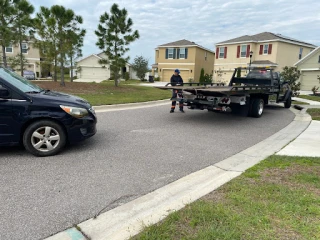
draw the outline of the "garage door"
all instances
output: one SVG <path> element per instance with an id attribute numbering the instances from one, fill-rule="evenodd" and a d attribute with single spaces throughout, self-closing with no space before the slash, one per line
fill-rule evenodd
<path id="1" fill-rule="evenodd" d="M 314 86 L 318 86 L 320 85 L 318 80 L 317 79 L 317 75 L 320 75 L 320 71 L 304 71 L 302 72 L 301 83 L 301 90 L 307 91 L 311 91 L 311 90 Z"/>
<path id="2" fill-rule="evenodd" d="M 109 69 L 108 71 L 106 68 L 96 67 L 81 67 L 81 71 L 80 78 L 83 79 L 87 79 L 95 81 L 95 80 L 97 81 L 108 80 L 110 77 Z"/>
<path id="3" fill-rule="evenodd" d="M 174 72 L 174 70 L 164 70 L 163 73 L 161 81 L 166 82 L 170 82 L 170 80 Z M 188 82 L 189 76 L 189 70 L 180 70 L 180 74 L 182 78 L 185 83 Z"/>

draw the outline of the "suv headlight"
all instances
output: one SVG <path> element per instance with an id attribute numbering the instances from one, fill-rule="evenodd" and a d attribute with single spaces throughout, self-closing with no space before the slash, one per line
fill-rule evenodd
<path id="1" fill-rule="evenodd" d="M 86 109 L 82 108 L 66 106 L 60 105 L 60 106 L 64 111 L 72 116 L 77 118 L 81 118 L 86 116 L 88 115 L 88 111 Z"/>

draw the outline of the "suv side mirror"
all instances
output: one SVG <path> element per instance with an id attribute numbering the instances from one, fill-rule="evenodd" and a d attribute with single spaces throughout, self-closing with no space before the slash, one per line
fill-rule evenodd
<path id="1" fill-rule="evenodd" d="M 0 85 L 0 98 L 6 98 L 10 96 L 10 94 L 9 90 L 4 87 Z"/>

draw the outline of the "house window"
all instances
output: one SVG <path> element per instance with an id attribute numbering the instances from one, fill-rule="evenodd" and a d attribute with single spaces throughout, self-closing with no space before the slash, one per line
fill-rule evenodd
<path id="1" fill-rule="evenodd" d="M 205 61 L 207 61 L 207 52 L 205 52 Z"/>
<path id="2" fill-rule="evenodd" d="M 8 53 L 13 53 L 13 47 L 11 43 L 10 45 L 9 45 L 5 48 L 5 52 Z"/>
<path id="3" fill-rule="evenodd" d="M 301 46 L 299 53 L 299 59 L 303 58 L 302 57 L 303 48 Z"/>
<path id="4" fill-rule="evenodd" d="M 225 48 L 224 47 L 220 47 L 219 50 L 219 58 L 224 58 L 225 54 Z"/>
<path id="5" fill-rule="evenodd" d="M 185 59 L 185 48 L 180 48 L 180 52 L 179 57 L 181 59 Z"/>
<path id="6" fill-rule="evenodd" d="M 26 43 L 22 43 L 21 45 L 21 49 L 22 53 L 27 54 L 28 52 L 28 44 Z"/>
<path id="7" fill-rule="evenodd" d="M 241 55 L 240 53 L 241 58 L 245 58 L 247 54 L 247 45 L 241 45 Z"/>
<path id="8" fill-rule="evenodd" d="M 269 44 L 264 44 L 263 53 L 265 55 L 269 54 L 268 53 L 269 48 Z"/>
<path id="9" fill-rule="evenodd" d="M 319 54 L 318 63 L 320 63 L 320 56 Z"/>
<path id="10" fill-rule="evenodd" d="M 172 48 L 168 48 L 168 57 L 169 59 L 173 59 L 174 51 L 174 49 Z"/>

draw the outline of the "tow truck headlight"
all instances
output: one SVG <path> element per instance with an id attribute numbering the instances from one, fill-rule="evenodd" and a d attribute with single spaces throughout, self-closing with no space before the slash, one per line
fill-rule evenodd
<path id="1" fill-rule="evenodd" d="M 67 106 L 60 105 L 60 106 L 64 111 L 72 116 L 77 118 L 81 118 L 87 116 L 89 114 L 87 110 L 83 108 L 82 108 Z"/>

